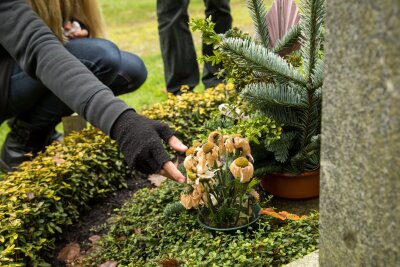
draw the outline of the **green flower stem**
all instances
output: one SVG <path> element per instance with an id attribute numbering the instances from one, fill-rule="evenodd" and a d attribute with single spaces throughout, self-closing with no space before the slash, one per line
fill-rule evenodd
<path id="1" fill-rule="evenodd" d="M 238 213 L 237 211 L 237 216 L 235 221 L 234 226 L 237 226 L 237 224 L 239 220 L 240 216 L 240 212 L 243 199 L 243 195 L 241 195 L 240 198 L 238 205 L 238 210 L 237 208 Z"/>
<path id="2" fill-rule="evenodd" d="M 205 186 L 205 190 L 207 199 L 209 204 L 209 209 L 212 215 L 214 216 L 217 211 L 215 210 L 214 212 L 214 207 L 212 203 L 212 201 L 210 195 L 210 191 L 207 189 L 211 189 L 211 188 L 207 182 L 207 186 Z"/>

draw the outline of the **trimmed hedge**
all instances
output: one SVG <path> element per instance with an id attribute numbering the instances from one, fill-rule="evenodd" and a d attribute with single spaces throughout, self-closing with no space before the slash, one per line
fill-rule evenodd
<path id="1" fill-rule="evenodd" d="M 41 256 L 53 249 L 57 234 L 61 233 L 63 228 L 77 220 L 80 211 L 94 198 L 104 197 L 110 192 L 125 186 L 125 178 L 130 172 L 118 150 L 115 142 L 98 130 L 91 128 L 78 133 L 73 133 L 62 142 L 56 142 L 46 148 L 46 152 L 38 155 L 33 161 L 23 163 L 18 171 L 7 174 L 0 182 L 0 266 L 48 266 Z"/>

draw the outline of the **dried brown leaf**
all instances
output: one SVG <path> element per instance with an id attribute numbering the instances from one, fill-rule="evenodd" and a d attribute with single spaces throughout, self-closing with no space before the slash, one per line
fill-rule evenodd
<path id="1" fill-rule="evenodd" d="M 117 267 L 118 263 L 117 261 L 108 261 L 106 262 L 101 264 L 97 267 Z"/>
<path id="2" fill-rule="evenodd" d="M 93 235 L 88 238 L 89 240 L 92 244 L 93 245 L 94 245 L 102 238 L 98 235 Z"/>
<path id="3" fill-rule="evenodd" d="M 59 156 L 55 156 L 51 158 L 53 159 L 52 160 L 57 164 L 62 164 L 64 161 L 64 159 L 57 157 Z"/>
<path id="4" fill-rule="evenodd" d="M 162 259 L 156 262 L 161 266 L 164 267 L 179 267 L 181 266 L 178 260 L 173 258 L 169 258 L 165 259 Z"/>
<path id="5" fill-rule="evenodd" d="M 138 235 L 142 235 L 142 229 L 140 228 L 135 228 L 134 231 L 134 233 Z"/>
<path id="6" fill-rule="evenodd" d="M 158 187 L 165 181 L 166 181 L 167 178 L 161 175 L 155 174 L 153 174 L 149 176 L 148 179 L 151 183 L 157 187 Z"/>
<path id="7" fill-rule="evenodd" d="M 57 259 L 59 259 L 61 261 L 68 262 L 76 260 L 80 255 L 80 247 L 78 243 L 68 243 L 59 253 Z"/>

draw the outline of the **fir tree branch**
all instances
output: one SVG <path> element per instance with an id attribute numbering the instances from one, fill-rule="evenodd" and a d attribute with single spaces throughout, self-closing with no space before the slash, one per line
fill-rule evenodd
<path id="1" fill-rule="evenodd" d="M 269 34 L 267 22 L 266 17 L 267 12 L 266 12 L 263 0 L 248 0 L 247 5 L 250 11 L 250 14 L 254 23 L 256 32 L 261 41 L 262 45 L 266 48 L 270 47 L 269 46 Z"/>
<path id="2" fill-rule="evenodd" d="M 324 63 L 322 60 L 318 59 L 315 65 L 315 69 L 311 76 L 311 80 L 313 87 L 314 90 L 318 88 L 322 87 L 323 83 L 324 75 Z"/>
<path id="3" fill-rule="evenodd" d="M 306 75 L 307 79 L 307 83 L 310 85 L 312 82 L 312 77 L 314 73 L 317 59 L 318 52 L 322 41 L 322 31 L 323 23 L 325 12 L 325 0 L 302 0 L 301 3 L 300 8 L 302 15 L 300 25 L 301 29 L 302 49 L 302 56 L 304 68 Z M 307 89 L 312 90 L 312 87 Z"/>
<path id="4" fill-rule="evenodd" d="M 254 83 L 246 86 L 244 93 L 242 95 L 247 98 L 247 99 L 251 97 L 251 103 L 258 105 L 275 106 L 287 108 L 299 109 L 303 110 L 307 108 L 306 103 L 302 99 L 302 95 L 295 89 L 286 85 L 278 86 L 274 84 L 270 83 Z"/>
<path id="5" fill-rule="evenodd" d="M 284 84 L 288 82 L 292 82 L 303 86 L 307 85 L 306 81 L 302 75 L 294 68 L 288 65 L 284 59 L 270 51 L 264 47 L 251 42 L 247 40 L 243 40 L 238 38 L 226 38 L 221 44 L 221 51 L 236 61 L 238 65 L 249 67 L 254 69 L 254 71 L 258 71 L 266 74 L 278 80 L 278 82 Z"/>
<path id="6" fill-rule="evenodd" d="M 319 125 L 320 111 L 318 106 L 320 102 L 315 97 L 314 93 L 310 93 L 309 92 L 307 101 L 308 107 L 300 118 L 301 121 L 303 126 L 303 130 L 299 134 L 300 146 L 300 150 L 304 149 L 305 146 L 310 143 L 311 137 L 317 134 L 318 128 L 319 130 Z"/>
<path id="7" fill-rule="evenodd" d="M 254 175 L 252 176 L 256 177 L 261 178 L 266 175 L 269 174 L 277 172 L 281 172 L 282 170 L 282 166 L 279 164 L 268 162 L 265 166 L 258 168 L 254 171 Z"/>
<path id="8" fill-rule="evenodd" d="M 301 150 L 295 155 L 291 158 L 291 165 L 294 170 L 301 171 L 305 169 L 315 169 L 319 167 L 319 163 L 320 143 L 320 135 L 316 135 L 311 138 L 310 143 Z"/>
<path id="9" fill-rule="evenodd" d="M 272 50 L 276 53 L 280 53 L 282 51 L 287 48 L 289 48 L 295 44 L 295 43 L 299 38 L 301 33 L 300 26 L 299 24 L 294 24 L 289 30 L 282 38 L 283 39 L 278 40 L 275 46 Z"/>
<path id="10" fill-rule="evenodd" d="M 274 153 L 275 160 L 281 163 L 285 163 L 288 160 L 289 156 L 290 149 L 292 148 L 297 135 L 297 133 L 293 131 L 291 132 L 284 132 L 281 136 L 280 140 L 277 141 L 269 144 L 268 143 L 264 143 L 266 150 Z"/>

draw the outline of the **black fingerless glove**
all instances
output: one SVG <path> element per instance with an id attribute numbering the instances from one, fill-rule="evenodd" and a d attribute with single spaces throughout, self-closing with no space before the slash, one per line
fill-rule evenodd
<path id="1" fill-rule="evenodd" d="M 161 140 L 162 139 L 166 142 L 173 134 L 172 130 L 167 125 L 155 120 L 149 119 L 136 113 L 132 110 L 128 110 L 121 114 L 115 122 L 111 132 L 111 137 L 116 140 L 120 150 L 122 152 L 129 167 L 133 168 L 147 174 L 156 173 L 162 168 L 163 164 L 170 160 L 169 156 L 162 145 Z"/>

